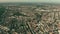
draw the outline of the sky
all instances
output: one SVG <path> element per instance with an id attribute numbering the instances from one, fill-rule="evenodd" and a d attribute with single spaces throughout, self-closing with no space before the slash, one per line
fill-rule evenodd
<path id="1" fill-rule="evenodd" d="M 60 3 L 60 0 L 0 0 L 0 3 L 9 2 L 42 2 L 53 3 Z"/>

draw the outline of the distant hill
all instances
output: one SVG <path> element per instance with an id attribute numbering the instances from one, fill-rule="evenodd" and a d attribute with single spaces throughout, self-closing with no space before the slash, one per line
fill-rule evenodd
<path id="1" fill-rule="evenodd" d="M 2 5 L 8 6 L 6 5 L 60 5 L 60 4 L 56 3 L 33 3 L 21 2 L 17 2 L 15 3 L 0 3 L 0 7 Z"/>

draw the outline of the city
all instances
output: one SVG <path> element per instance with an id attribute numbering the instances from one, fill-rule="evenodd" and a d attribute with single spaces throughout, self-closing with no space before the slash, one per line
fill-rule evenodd
<path id="1" fill-rule="evenodd" d="M 0 34 L 60 34 L 60 6 L 58 5 L 25 5 L 17 6 L 13 5 L 9 5 L 7 6 L 0 6 Z"/>

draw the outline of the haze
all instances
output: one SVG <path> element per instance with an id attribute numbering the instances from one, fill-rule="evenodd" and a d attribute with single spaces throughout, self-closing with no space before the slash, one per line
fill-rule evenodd
<path id="1" fill-rule="evenodd" d="M 42 2 L 53 3 L 60 3 L 60 0 L 0 0 L 0 3 L 9 2 L 41 2 L 44 3 Z"/>

